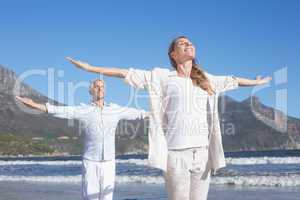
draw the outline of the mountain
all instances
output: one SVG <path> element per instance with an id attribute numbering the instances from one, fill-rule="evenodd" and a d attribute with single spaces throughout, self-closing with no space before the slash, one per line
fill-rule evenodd
<path id="1" fill-rule="evenodd" d="M 42 154 L 46 153 L 51 154 L 57 154 L 65 152 L 72 154 L 80 154 L 82 147 L 82 142 L 83 138 L 80 134 L 78 122 L 75 121 L 73 126 L 68 125 L 68 120 L 58 119 L 46 114 L 31 114 L 24 111 L 25 107 L 16 102 L 14 96 L 13 92 L 17 85 L 20 89 L 20 95 L 29 97 L 38 102 L 49 102 L 55 104 L 59 104 L 36 91 L 26 84 L 18 81 L 16 74 L 12 71 L 0 65 L 0 154 Z M 241 102 L 239 102 L 225 95 L 220 97 L 219 112 L 224 147 L 226 151 L 249 150 L 288 149 L 300 148 L 300 120 L 296 118 L 286 116 L 281 112 L 265 105 L 261 103 L 258 97 L 251 97 Z M 116 148 L 118 153 L 147 152 L 147 132 L 148 120 L 137 119 L 132 121 L 122 120 L 119 123 L 116 134 Z M 285 130 L 285 121 L 287 121 L 287 125 Z"/>
<path id="2" fill-rule="evenodd" d="M 68 126 L 67 120 L 63 120 L 52 117 L 46 114 L 31 114 L 24 111 L 33 111 L 20 104 L 21 103 L 15 101 L 15 97 L 14 90 L 19 87 L 19 91 L 18 95 L 29 97 L 38 102 L 49 102 L 55 104 L 59 103 L 49 99 L 33 89 L 25 83 L 20 83 L 17 78 L 16 74 L 12 71 L 0 65 L 0 136 L 0 140 L 7 140 L 8 133 L 13 139 L 13 140 L 2 144 L 0 144 L 0 153 L 11 154 L 21 154 L 22 151 L 17 152 L 13 149 L 26 149 L 26 145 L 31 144 L 32 137 L 42 141 L 52 150 L 58 152 L 70 151 L 79 153 L 81 144 L 80 140 L 75 140 L 66 144 L 62 144 L 65 142 L 57 142 L 56 137 L 67 136 L 71 138 L 78 135 L 78 123 L 73 126 Z M 28 151 L 33 154 L 38 153 L 42 153 L 39 149 Z M 19 141 L 26 140 L 25 144 L 19 142 L 14 144 L 14 139 L 18 140 Z M 3 145 L 7 145 L 6 149 Z"/>
<path id="3" fill-rule="evenodd" d="M 296 118 L 290 117 L 285 115 L 280 111 L 262 104 L 258 97 L 253 96 L 241 102 L 234 101 L 234 100 L 227 96 L 222 96 L 219 105 L 221 127 L 223 135 L 223 143 L 226 151 L 247 150 L 257 150 L 280 149 L 300 149 L 300 120 Z M 225 111 L 222 111 L 221 107 L 225 107 Z M 232 135 L 231 132 L 233 128 L 233 133 Z"/>

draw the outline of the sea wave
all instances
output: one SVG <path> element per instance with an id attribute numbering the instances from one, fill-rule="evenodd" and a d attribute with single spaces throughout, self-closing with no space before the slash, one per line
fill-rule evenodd
<path id="1" fill-rule="evenodd" d="M 300 175 L 291 175 L 289 176 L 245 176 L 223 177 L 212 177 L 211 184 L 216 185 L 226 185 L 247 186 L 274 186 L 272 187 L 300 186 Z M 21 181 L 30 182 L 45 182 L 50 183 L 75 184 L 79 184 L 81 181 L 81 174 L 76 176 L 0 176 L 0 181 L 12 181 L 17 182 Z M 134 183 L 157 184 L 164 184 L 164 180 L 162 176 L 152 177 L 154 176 L 116 176 L 116 183 Z"/>
<path id="2" fill-rule="evenodd" d="M 264 164 L 300 164 L 300 157 L 257 157 L 239 158 L 230 158 L 232 157 L 226 158 L 226 164 L 239 165 L 247 165 Z"/>
<path id="3" fill-rule="evenodd" d="M 266 164 L 300 164 L 300 157 L 259 157 L 239 158 L 235 158 L 229 157 L 227 158 L 226 159 L 226 163 L 230 165 L 247 165 Z M 73 165 L 77 166 L 82 164 L 82 161 L 78 160 L 79 161 L 0 161 L 0 166 L 7 165 Z M 147 165 L 148 163 L 147 159 L 118 159 L 116 160 L 117 164 L 128 164 L 143 165 Z"/>
<path id="4" fill-rule="evenodd" d="M 69 165 L 67 166 L 72 165 L 77 166 L 82 164 L 82 161 L 0 161 L 0 166 L 19 165 Z"/>

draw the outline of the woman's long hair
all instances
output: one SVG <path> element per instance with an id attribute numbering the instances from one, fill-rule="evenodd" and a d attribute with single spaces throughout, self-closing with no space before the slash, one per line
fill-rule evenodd
<path id="1" fill-rule="evenodd" d="M 203 70 L 200 66 L 196 61 L 195 58 L 192 61 L 192 67 L 190 75 L 190 77 L 192 80 L 194 85 L 195 85 L 201 88 L 206 91 L 209 95 L 211 95 L 215 93 L 211 86 L 211 85 Z M 176 43 L 178 39 L 182 38 L 189 39 L 185 36 L 180 36 L 176 38 L 171 42 L 171 43 L 168 50 L 168 54 L 171 65 L 177 70 L 177 65 L 176 61 L 172 58 L 171 53 L 174 51 Z"/>

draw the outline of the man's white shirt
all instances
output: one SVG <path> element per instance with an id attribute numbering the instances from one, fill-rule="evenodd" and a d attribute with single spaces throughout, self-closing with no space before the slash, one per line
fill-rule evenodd
<path id="1" fill-rule="evenodd" d="M 84 145 L 83 158 L 89 160 L 96 161 L 115 160 L 115 133 L 119 120 L 123 119 L 132 120 L 138 118 L 144 118 L 146 115 L 146 111 L 127 107 L 122 107 L 116 104 L 111 103 L 107 105 L 106 103 L 102 109 L 94 104 L 92 102 L 90 105 L 84 104 L 80 104 L 80 106 L 57 106 L 46 103 L 47 112 L 52 115 L 59 118 L 70 119 L 74 119 L 79 120 L 83 127 L 85 134 L 85 140 Z"/>

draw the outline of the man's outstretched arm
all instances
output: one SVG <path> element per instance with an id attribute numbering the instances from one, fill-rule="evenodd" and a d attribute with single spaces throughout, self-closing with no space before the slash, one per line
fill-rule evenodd
<path id="1" fill-rule="evenodd" d="M 39 110 L 43 112 L 47 112 L 47 110 L 46 105 L 37 103 L 32 100 L 32 99 L 24 97 L 16 96 L 16 99 L 21 102 L 25 105 L 31 108 L 33 108 Z"/>
<path id="2" fill-rule="evenodd" d="M 145 118 L 150 116 L 149 112 L 141 109 L 139 109 L 128 107 L 120 107 L 120 111 L 119 115 L 120 119 L 132 120 L 140 118 L 144 119 Z"/>
<path id="3" fill-rule="evenodd" d="M 52 105 L 48 103 L 44 104 L 40 104 L 33 101 L 32 99 L 24 97 L 16 96 L 16 99 L 23 103 L 25 105 L 32 108 L 45 112 L 54 116 L 55 117 L 65 119 L 77 119 L 79 120 L 83 118 L 87 115 L 90 113 L 88 112 L 94 111 L 90 108 L 86 108 L 81 106 L 58 106 Z"/>

